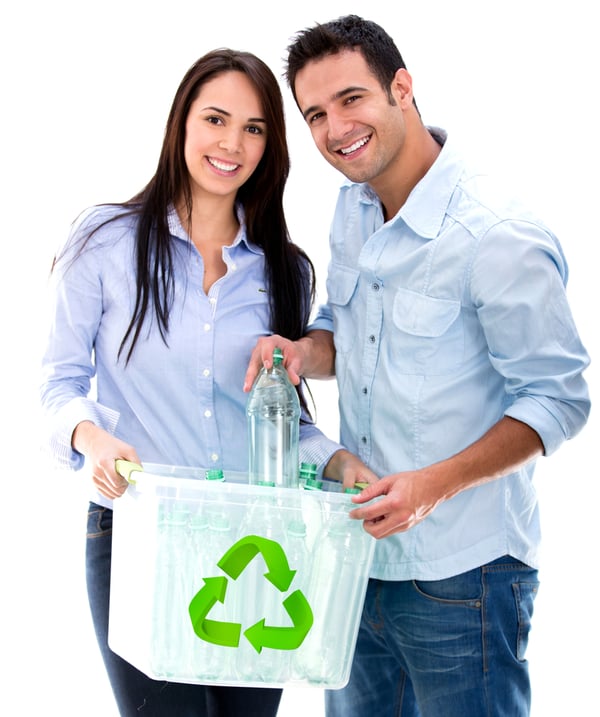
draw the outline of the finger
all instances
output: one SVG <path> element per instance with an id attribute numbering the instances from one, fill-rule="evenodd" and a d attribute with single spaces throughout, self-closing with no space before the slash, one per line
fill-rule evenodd
<path id="1" fill-rule="evenodd" d="M 356 508 L 350 511 L 349 514 L 350 518 L 358 520 L 369 521 L 374 521 L 381 520 L 387 516 L 378 505 L 370 505 L 364 507 Z M 352 499 L 359 497 L 357 493 Z"/>
<path id="2" fill-rule="evenodd" d="M 383 479 L 379 479 L 373 474 L 374 480 L 367 480 L 368 485 L 364 487 L 360 494 L 357 494 L 352 497 L 352 501 L 359 504 L 366 503 L 379 496 L 387 494 L 388 488 L 387 482 Z"/>
<path id="3" fill-rule="evenodd" d="M 379 519 L 363 521 L 364 530 L 377 539 L 385 538 L 397 533 L 407 531 L 411 526 L 411 522 L 407 521 L 398 523 L 394 521 L 389 517 L 382 517 Z"/>
<path id="4" fill-rule="evenodd" d="M 252 352 L 244 380 L 243 389 L 244 392 L 249 392 L 262 366 L 262 361 L 259 347 L 257 346 Z"/>

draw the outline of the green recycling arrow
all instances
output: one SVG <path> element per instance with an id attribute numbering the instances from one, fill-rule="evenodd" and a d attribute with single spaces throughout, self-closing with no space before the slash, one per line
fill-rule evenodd
<path id="1" fill-rule="evenodd" d="M 265 647 L 283 650 L 293 650 L 301 645 L 313 623 L 313 614 L 310 606 L 303 594 L 300 590 L 296 590 L 283 601 L 283 605 L 294 623 L 292 627 L 274 627 L 265 625 L 265 619 L 261 620 L 246 630 L 244 634 L 258 653 Z"/>
<path id="2" fill-rule="evenodd" d="M 254 557 L 260 552 L 262 555 L 269 570 L 263 576 L 268 580 L 281 592 L 287 591 L 297 571 L 290 569 L 285 552 L 281 546 L 275 541 L 255 535 L 249 535 L 236 542 L 223 556 L 217 564 L 220 568 L 232 578 L 237 579 L 242 572 Z"/>
<path id="3" fill-rule="evenodd" d="M 239 645 L 241 624 L 216 621 L 206 619 L 208 614 L 217 601 L 224 603 L 228 580 L 224 577 L 212 577 L 203 579 L 205 584 L 196 594 L 189 604 L 189 612 L 194 630 L 197 636 L 207 642 L 219 645 L 235 647 Z"/>

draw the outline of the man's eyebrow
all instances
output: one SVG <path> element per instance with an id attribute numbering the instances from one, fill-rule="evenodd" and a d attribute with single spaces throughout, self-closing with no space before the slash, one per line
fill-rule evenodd
<path id="1" fill-rule="evenodd" d="M 360 86 L 350 86 L 333 94 L 330 101 L 335 101 L 341 99 L 346 96 L 352 94 L 356 92 L 363 92 L 367 91 L 367 88 Z M 308 116 L 319 109 L 319 105 L 313 105 L 305 110 L 302 114 L 303 118 L 306 120 Z"/>

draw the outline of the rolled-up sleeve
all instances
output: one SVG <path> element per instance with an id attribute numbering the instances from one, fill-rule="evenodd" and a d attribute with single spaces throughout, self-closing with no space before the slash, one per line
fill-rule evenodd
<path id="1" fill-rule="evenodd" d="M 472 268 L 471 291 L 488 344 L 490 361 L 505 380 L 507 403 L 505 414 L 529 425 L 538 433 L 544 445 L 546 455 L 550 455 L 565 441 L 576 435 L 586 423 L 591 406 L 588 388 L 582 374 L 591 361 L 579 337 L 566 294 L 568 267 L 560 245 L 554 236 L 536 223 L 521 220 L 499 222 L 490 229 L 482 239 Z"/>

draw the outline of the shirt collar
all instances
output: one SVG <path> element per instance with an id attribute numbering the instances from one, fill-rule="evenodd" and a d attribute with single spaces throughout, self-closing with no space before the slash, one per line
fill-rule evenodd
<path id="1" fill-rule="evenodd" d="M 429 132 L 442 146 L 440 153 L 431 167 L 425 175 L 412 190 L 406 202 L 390 222 L 404 221 L 415 233 L 426 238 L 433 238 L 438 235 L 447 212 L 450 201 L 463 170 L 463 164 L 455 151 L 452 143 L 447 140 L 447 133 L 442 129 L 434 127 L 428 127 Z M 368 203 L 379 203 L 379 198 L 372 188 L 364 183 L 361 187 L 362 193 L 362 200 Z"/>
<path id="2" fill-rule="evenodd" d="M 250 242 L 247 237 L 244 208 L 239 204 L 236 204 L 236 213 L 240 226 L 237 234 L 229 249 L 236 247 L 242 244 L 250 251 L 257 254 L 264 254 L 262 248 Z M 171 204 L 168 210 L 167 218 L 169 230 L 171 234 L 188 242 L 190 241 L 189 236 L 183 227 L 175 207 Z"/>

